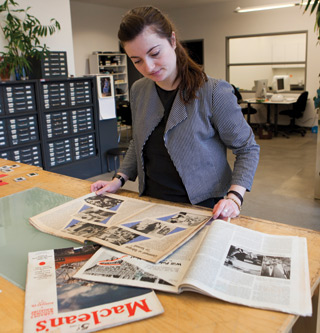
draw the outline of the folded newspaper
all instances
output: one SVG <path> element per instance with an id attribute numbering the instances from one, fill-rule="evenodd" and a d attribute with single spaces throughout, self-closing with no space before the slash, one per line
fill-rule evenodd
<path id="1" fill-rule="evenodd" d="M 58 332 L 62 333 L 85 332 L 90 332 L 148 318 L 162 313 L 163 309 L 155 293 L 149 289 L 135 288 L 102 283 L 91 282 L 74 279 L 74 274 L 97 249 L 92 246 L 42 251 L 29 253 L 28 260 L 27 278 L 25 300 L 24 333 L 37 332 Z"/>
<path id="2" fill-rule="evenodd" d="M 312 314 L 310 285 L 306 239 L 301 237 L 271 235 L 255 231 L 216 219 L 212 224 L 205 227 L 194 237 L 162 262 L 155 264 L 111 250 L 102 247 L 95 254 L 78 272 L 74 277 L 93 281 L 106 282 L 132 286 L 144 287 L 176 293 L 186 290 L 193 291 L 234 303 L 260 308 L 285 312 L 308 317 Z"/>
<path id="3" fill-rule="evenodd" d="M 183 244 L 202 228 L 203 228 L 213 215 L 210 211 L 183 208 L 176 206 L 157 204 L 113 194 L 98 195 L 90 194 L 68 202 L 31 218 L 30 223 L 38 229 L 44 232 L 83 243 L 89 241 L 99 244 L 130 255 L 138 257 L 151 262 L 159 262 Z"/>

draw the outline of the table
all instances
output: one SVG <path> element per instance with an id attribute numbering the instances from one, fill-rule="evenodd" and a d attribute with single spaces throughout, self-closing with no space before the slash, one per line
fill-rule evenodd
<path id="1" fill-rule="evenodd" d="M 301 236 L 307 238 L 308 247 L 310 278 L 314 307 L 313 318 L 299 318 L 295 315 L 246 307 L 229 303 L 195 293 L 187 292 L 177 295 L 161 292 L 156 292 L 164 308 L 164 314 L 148 319 L 112 328 L 112 332 L 130 333 L 135 332 L 145 333 L 150 332 L 203 332 L 219 333 L 234 332 L 252 333 L 261 332 L 289 332 L 294 325 L 293 333 L 300 330 L 304 332 L 315 332 L 317 323 L 320 274 L 320 233 L 314 231 L 250 217 L 241 216 L 231 221 L 231 222 L 248 228 L 272 234 Z M 16 193 L 31 188 L 36 187 L 62 194 L 75 198 L 87 194 L 89 190 L 90 182 L 45 171 L 40 168 L 19 163 L 20 167 L 5 177 L 1 179 L 9 184 L 0 186 L 0 197 Z M 12 332 L 17 333 L 22 332 L 23 326 L 24 298 L 24 291 L 0 276 L 0 312 L 1 332 Z M 39 175 L 20 182 L 15 182 L 14 178 L 22 177 L 31 172 L 35 172 Z M 137 198 L 136 193 L 122 190 L 119 194 Z M 14 162 L 0 159 L 0 166 L 17 164 Z M 145 200 L 154 201 L 150 198 L 141 198 Z M 110 330 L 104 330 L 101 332 L 110 332 Z"/>
<path id="2" fill-rule="evenodd" d="M 262 104 L 267 106 L 267 123 L 271 124 L 270 123 L 270 107 L 274 105 L 273 111 L 274 109 L 274 135 L 277 136 L 278 134 L 278 113 L 279 113 L 278 109 L 279 105 L 286 105 L 292 107 L 292 106 L 297 100 L 297 98 L 285 98 L 281 101 L 272 101 L 268 99 L 260 101 L 261 100 L 256 101 L 258 100 L 254 98 L 252 99 L 247 99 L 242 102 L 247 103 L 248 107 L 248 111 L 247 120 L 250 125 L 250 116 L 251 104 Z"/>

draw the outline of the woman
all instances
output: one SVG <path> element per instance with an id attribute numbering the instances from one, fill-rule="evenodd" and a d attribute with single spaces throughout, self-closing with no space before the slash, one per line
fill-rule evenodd
<path id="1" fill-rule="evenodd" d="M 246 122 L 238 105 L 231 86 L 223 80 L 216 80 L 207 76 L 198 65 L 191 60 L 177 39 L 173 25 L 159 10 L 153 7 L 141 7 L 129 11 L 124 17 L 121 23 L 118 36 L 123 47 L 137 69 L 144 77 L 133 84 L 131 91 L 130 100 L 133 122 L 133 139 L 117 175 L 111 182 L 97 181 L 91 187 L 98 195 L 107 192 L 115 193 L 128 179 L 133 180 L 139 177 L 139 195 L 146 195 L 170 201 L 196 204 L 213 208 L 213 216 L 222 218 L 235 217 L 239 215 L 245 191 L 250 191 L 259 158 L 259 147 L 256 143 L 251 129 Z M 233 172 L 227 162 L 226 148 L 231 149 L 236 156 Z"/>

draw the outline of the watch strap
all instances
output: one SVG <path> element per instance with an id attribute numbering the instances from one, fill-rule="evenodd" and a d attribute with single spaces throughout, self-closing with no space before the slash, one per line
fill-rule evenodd
<path id="1" fill-rule="evenodd" d="M 238 192 L 233 190 L 229 190 L 231 191 L 228 191 L 227 195 L 228 197 L 228 194 L 232 194 L 236 196 L 240 201 L 240 206 L 242 206 L 243 202 L 243 196 Z"/>
<path id="2" fill-rule="evenodd" d="M 116 178 L 120 180 L 121 182 L 121 187 L 123 187 L 126 181 L 121 175 L 117 174 L 113 177 L 113 179 Z"/>

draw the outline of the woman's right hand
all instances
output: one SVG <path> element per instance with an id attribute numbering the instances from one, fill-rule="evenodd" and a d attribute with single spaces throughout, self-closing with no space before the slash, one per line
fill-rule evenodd
<path id="1" fill-rule="evenodd" d="M 95 192 L 97 194 L 95 195 L 100 195 L 105 192 L 114 193 L 116 193 L 119 189 L 121 186 L 121 181 L 117 178 L 115 178 L 111 181 L 105 181 L 99 180 L 92 184 L 91 185 L 90 190 L 91 188 L 91 192 Z"/>

